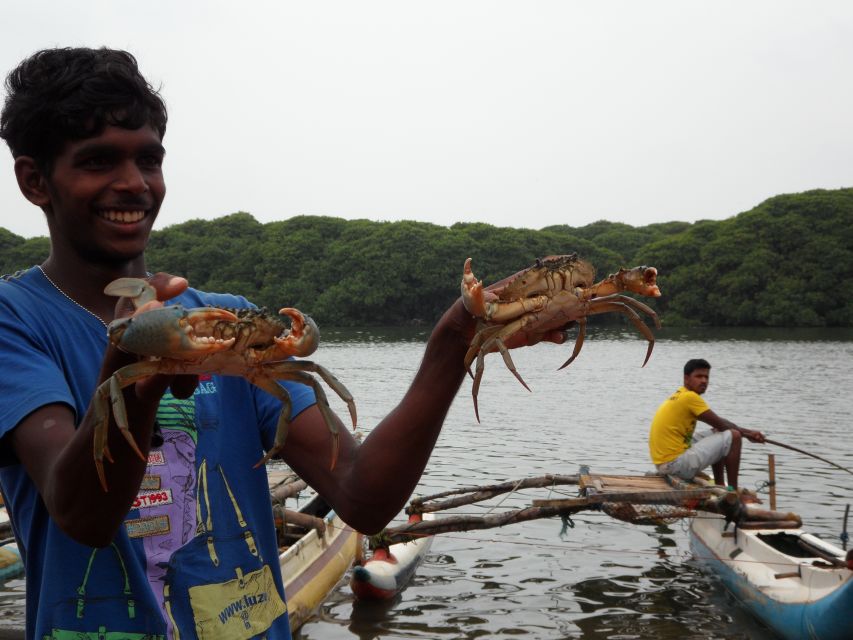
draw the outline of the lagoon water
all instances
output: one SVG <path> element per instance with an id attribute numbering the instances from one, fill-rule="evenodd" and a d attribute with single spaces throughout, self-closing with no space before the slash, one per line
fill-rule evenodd
<path id="1" fill-rule="evenodd" d="M 711 384 L 705 397 L 714 411 L 745 427 L 762 429 L 768 437 L 815 453 L 853 469 L 853 439 L 850 434 L 850 396 L 853 391 L 853 330 L 662 330 L 648 365 L 641 369 L 646 342 L 630 329 L 592 329 L 579 358 L 565 370 L 556 371 L 571 352 L 571 346 L 543 345 L 512 352 L 516 365 L 533 391 L 527 392 L 504 367 L 499 355 L 489 355 L 479 396 L 481 423 L 475 420 L 468 379 L 464 382 L 417 492 L 424 495 L 456 487 L 486 484 L 552 473 L 573 474 L 584 464 L 597 474 L 641 474 L 652 470 L 646 443 L 649 421 L 657 407 L 681 382 L 681 369 L 687 358 L 704 357 L 712 363 Z M 724 591 L 715 577 L 706 574 L 689 550 L 685 521 L 659 527 L 630 525 L 596 512 L 579 513 L 565 532 L 559 519 L 535 521 L 482 531 L 439 535 L 411 585 L 390 606 L 355 603 L 346 583 L 336 589 L 318 615 L 296 635 L 304 639 L 443 638 L 515 637 L 540 638 L 738 638 L 754 640 L 773 637 Z M 419 330 L 370 331 L 325 331 L 316 360 L 333 371 L 353 392 L 358 406 L 360 430 L 366 433 L 397 403 L 415 373 L 427 335 Z M 767 480 L 767 453 L 776 454 L 778 508 L 799 512 L 810 530 L 839 546 L 845 505 L 853 503 L 853 476 L 815 460 L 783 449 L 745 443 L 740 484 L 756 490 Z M 577 488 L 570 486 L 514 494 L 482 506 L 468 506 L 457 512 L 479 514 L 516 508 L 540 497 L 571 497 Z M 0 595 L 0 629 L 22 623 L 21 581 L 10 581 Z M 347 411 L 329 395 L 338 413 Z"/>

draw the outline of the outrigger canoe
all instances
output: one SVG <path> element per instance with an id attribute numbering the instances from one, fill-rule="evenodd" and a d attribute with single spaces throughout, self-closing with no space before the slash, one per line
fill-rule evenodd
<path id="1" fill-rule="evenodd" d="M 700 478 L 688 483 L 672 476 L 646 476 L 642 477 L 590 475 L 584 469 L 579 482 L 586 500 L 597 499 L 604 511 L 613 517 L 638 524 L 652 524 L 683 517 L 691 517 L 690 544 L 696 558 L 721 579 L 725 587 L 750 611 L 781 637 L 790 640 L 852 640 L 853 633 L 853 555 L 815 536 L 803 531 L 801 518 L 797 514 L 760 508 L 754 495 L 726 490 Z M 533 503 L 559 503 L 566 507 L 577 506 L 578 499 L 539 501 Z"/>
<path id="2" fill-rule="evenodd" d="M 845 559 L 846 552 L 813 535 L 803 532 L 800 527 L 780 529 L 746 529 L 727 524 L 723 515 L 703 513 L 692 521 L 690 529 L 691 547 L 697 559 L 718 575 L 727 589 L 757 617 L 783 638 L 790 640 L 848 640 L 853 637 L 853 573 Z"/>
<path id="3" fill-rule="evenodd" d="M 304 624 L 317 610 L 353 563 L 360 540 L 360 534 L 345 524 L 320 496 L 315 496 L 296 514 L 291 514 L 280 529 L 280 538 L 287 546 L 282 546 L 279 561 L 283 578 L 290 625 L 292 632 Z"/>
<path id="4" fill-rule="evenodd" d="M 390 600 L 404 589 L 432 545 L 433 536 L 425 536 L 415 540 L 391 545 L 387 548 L 378 548 L 374 550 L 372 557 L 354 566 L 350 578 L 350 587 L 357 600 Z M 423 520 L 430 520 L 434 518 L 434 513 L 424 513 Z M 421 515 L 409 517 L 411 523 L 415 517 L 419 520 Z"/>

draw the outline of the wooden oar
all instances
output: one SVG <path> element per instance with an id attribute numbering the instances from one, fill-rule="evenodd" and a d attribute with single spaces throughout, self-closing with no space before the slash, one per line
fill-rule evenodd
<path id="1" fill-rule="evenodd" d="M 780 442 L 765 438 L 764 443 L 770 444 L 791 450 L 805 455 L 822 461 L 841 470 L 845 471 L 853 475 L 853 471 L 849 469 L 817 455 L 801 449 Z"/>

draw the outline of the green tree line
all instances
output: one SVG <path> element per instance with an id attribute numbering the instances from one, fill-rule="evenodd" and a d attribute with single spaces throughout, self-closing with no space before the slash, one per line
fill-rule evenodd
<path id="1" fill-rule="evenodd" d="M 598 279 L 623 266 L 652 265 L 658 269 L 662 297 L 652 302 L 667 325 L 766 326 L 853 326 L 853 188 L 775 196 L 751 210 L 721 221 L 673 222 L 640 226 L 602 221 L 579 227 L 556 225 L 537 230 L 494 226 L 482 223 L 458 223 L 448 227 L 415 221 L 378 222 L 305 215 L 263 224 L 244 211 L 212 220 L 192 220 L 153 232 L 147 255 L 149 269 L 183 275 L 198 289 L 238 293 L 265 307 L 297 306 L 325 326 L 432 324 L 458 295 L 464 259 L 472 257 L 475 274 L 488 284 L 529 265 L 539 256 L 575 252 L 595 265 Z M 46 237 L 24 239 L 0 227 L 0 273 L 10 273 L 43 261 L 50 250 Z"/>

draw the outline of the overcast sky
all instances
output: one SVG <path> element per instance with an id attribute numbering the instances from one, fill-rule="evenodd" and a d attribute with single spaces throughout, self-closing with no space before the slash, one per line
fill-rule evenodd
<path id="1" fill-rule="evenodd" d="M 48 46 L 112 46 L 132 51 L 152 84 L 160 87 L 170 110 L 165 169 L 169 191 L 156 228 L 195 218 L 214 218 L 242 209 L 263 222 L 304 214 L 387 220 L 410 219 L 448 225 L 464 220 L 535 229 L 554 224 L 582 225 L 602 219 L 638 225 L 674 220 L 723 219 L 749 209 L 775 194 L 853 185 L 853 3 L 816 1 L 656 2 L 486 1 L 376 2 L 92 1 L 75 3 L 31 0 L 4 5 L 0 57 L 3 76 L 27 54 Z M 19 195 L 7 149 L 0 174 L 0 225 L 25 237 L 48 234 L 42 213 Z"/>

